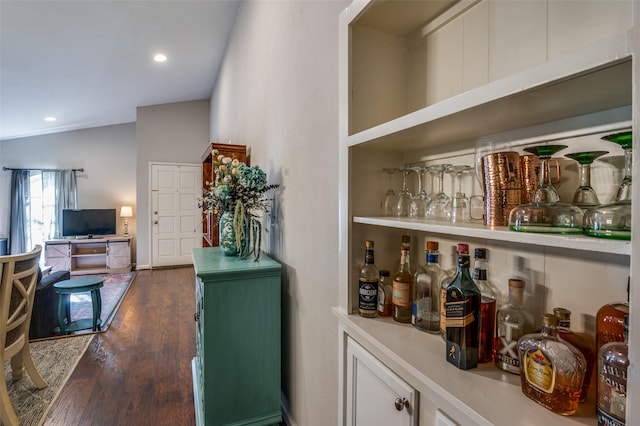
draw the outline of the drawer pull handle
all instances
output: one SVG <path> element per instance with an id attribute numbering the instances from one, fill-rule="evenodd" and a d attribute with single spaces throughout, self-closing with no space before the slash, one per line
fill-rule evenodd
<path id="1" fill-rule="evenodd" d="M 194 321 L 197 322 L 198 322 L 200 318 L 200 314 L 196 312 L 195 314 L 194 312 Z"/>
<path id="2" fill-rule="evenodd" d="M 401 398 L 399 397 L 395 399 L 395 407 L 398 411 L 402 411 L 405 407 L 409 408 L 409 401 L 405 398 Z"/>

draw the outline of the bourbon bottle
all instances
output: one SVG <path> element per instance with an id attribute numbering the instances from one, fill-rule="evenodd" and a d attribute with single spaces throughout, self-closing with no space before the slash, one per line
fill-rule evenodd
<path id="1" fill-rule="evenodd" d="M 625 330 L 624 331 L 624 342 L 610 342 L 601 347 L 598 357 L 598 385 L 597 414 L 599 426 L 624 426 L 626 419 L 626 404 L 627 372 L 629 364 L 627 339 L 628 315 L 624 319 Z"/>
<path id="2" fill-rule="evenodd" d="M 553 412 L 563 415 L 572 415 L 577 410 L 583 381 L 586 370 L 586 360 L 580 351 L 572 345 L 560 339 L 557 334 L 558 318 L 552 314 L 544 314 L 542 332 L 528 334 L 519 339 L 518 346 L 521 368 L 521 389 L 526 396 Z"/>
<path id="3" fill-rule="evenodd" d="M 523 304 L 524 300 L 524 294 L 525 282 L 519 279 L 509 279 L 509 300 L 507 304 L 499 308 L 496 317 L 496 337 L 494 343 L 494 362 L 497 367 L 505 371 L 516 374 L 520 374 L 520 360 L 517 346 L 519 338 L 532 331 L 533 323 L 531 316 L 524 308 Z"/>
<path id="4" fill-rule="evenodd" d="M 412 309 L 413 276 L 410 270 L 410 236 L 404 235 L 402 239 L 399 270 L 394 274 L 393 281 L 393 293 L 392 297 L 393 313 L 393 319 L 398 322 L 407 323 L 411 323 Z"/>
<path id="5" fill-rule="evenodd" d="M 457 248 L 458 258 L 458 268 L 455 278 L 447 287 L 445 308 L 446 312 L 446 360 L 459 368 L 464 370 L 477 367 L 478 361 L 480 326 L 481 294 L 478 287 L 471 277 L 469 271 L 470 261 L 468 244 L 458 244 Z"/>
<path id="6" fill-rule="evenodd" d="M 480 339 L 479 345 L 478 362 L 481 363 L 491 362 L 493 357 L 493 347 L 495 332 L 496 300 L 496 294 L 489 284 L 487 276 L 486 248 L 476 248 L 474 252 L 474 259 L 473 278 L 481 293 Z"/>
<path id="7" fill-rule="evenodd" d="M 377 317 L 377 311 L 379 284 L 379 273 L 374 263 L 374 241 L 367 240 L 365 243 L 365 255 L 364 264 L 361 269 L 359 275 L 359 314 L 364 317 Z"/>
<path id="8" fill-rule="evenodd" d="M 380 271 L 378 295 L 378 316 L 392 316 L 392 284 L 390 276 L 390 272 L 384 269 Z"/>

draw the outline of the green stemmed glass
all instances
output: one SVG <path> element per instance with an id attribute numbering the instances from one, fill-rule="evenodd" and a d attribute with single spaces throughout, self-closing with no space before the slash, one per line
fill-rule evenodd
<path id="1" fill-rule="evenodd" d="M 632 132 L 629 131 L 605 136 L 601 139 L 619 144 L 624 150 L 625 155 L 624 168 L 624 177 L 618 189 L 615 202 L 588 209 L 584 216 L 583 227 L 584 233 L 589 236 L 601 238 L 627 240 L 631 240 L 631 228 L 632 212 L 631 208 L 632 188 L 632 181 L 631 177 L 632 165 Z"/>
<path id="2" fill-rule="evenodd" d="M 581 208 L 586 209 L 594 207 L 600 204 L 599 200 L 595 191 L 591 186 L 590 180 L 591 168 L 591 164 L 598 158 L 609 153 L 606 151 L 590 151 L 588 152 L 582 152 L 567 154 L 564 156 L 579 162 L 579 185 L 574 194 L 572 204 Z"/>
<path id="3" fill-rule="evenodd" d="M 582 233 L 583 213 L 579 207 L 560 202 L 558 194 L 549 180 L 547 166 L 547 161 L 557 152 L 567 147 L 566 145 L 542 145 L 524 149 L 526 151 L 535 155 L 541 160 L 540 177 L 540 182 L 535 192 L 531 203 L 519 205 L 512 210 L 509 217 L 509 229 L 520 232 L 568 234 L 577 234 Z"/>

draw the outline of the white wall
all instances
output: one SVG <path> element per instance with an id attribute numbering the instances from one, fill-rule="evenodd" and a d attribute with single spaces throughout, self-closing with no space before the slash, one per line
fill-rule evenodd
<path id="1" fill-rule="evenodd" d="M 136 137 L 137 147 L 136 181 L 137 185 L 137 212 L 134 212 L 139 219 L 137 240 L 138 244 L 138 267 L 148 267 L 151 263 L 150 243 L 151 219 L 149 204 L 150 192 L 149 171 L 151 162 L 176 163 L 201 165 L 201 157 L 209 142 L 209 100 L 192 101 L 142 107 L 137 108 L 137 133 Z"/>
<path id="2" fill-rule="evenodd" d="M 211 140 L 249 145 L 251 149 L 251 161 L 266 170 L 270 183 L 279 183 L 278 197 L 264 248 L 283 264 L 283 391 L 289 403 L 290 423 L 303 426 L 337 424 L 338 358 L 337 320 L 332 316 L 331 307 L 337 305 L 338 194 L 337 163 L 338 141 L 338 15 L 347 5 L 347 1 L 244 1 L 241 5 L 226 57 L 211 102 Z"/>
<path id="3" fill-rule="evenodd" d="M 136 123 L 123 124 L 0 141 L 1 160 L 2 166 L 16 168 L 84 168 L 86 172 L 77 174 L 79 208 L 118 208 L 122 205 L 135 205 L 136 195 Z M 11 171 L 0 171 L 0 235 L 7 235 L 9 231 L 10 191 Z M 129 231 L 133 236 L 136 232 L 136 217 L 129 221 Z M 122 220 L 118 217 L 117 229 L 119 233 L 124 232 Z"/>

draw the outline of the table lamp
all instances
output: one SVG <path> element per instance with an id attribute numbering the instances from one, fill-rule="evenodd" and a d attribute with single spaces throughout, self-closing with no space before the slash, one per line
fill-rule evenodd
<path id="1" fill-rule="evenodd" d="M 122 206 L 120 212 L 120 217 L 124 218 L 124 236 L 129 236 L 128 229 L 128 218 L 132 217 L 133 215 L 131 206 Z"/>

